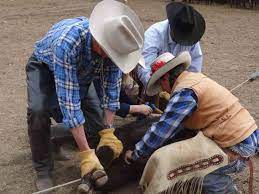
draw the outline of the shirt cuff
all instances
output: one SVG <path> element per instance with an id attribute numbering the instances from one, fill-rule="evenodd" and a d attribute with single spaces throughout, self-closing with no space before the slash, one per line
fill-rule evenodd
<path id="1" fill-rule="evenodd" d="M 72 118 L 68 118 L 64 117 L 63 120 L 64 125 L 69 128 L 75 128 L 79 126 L 84 124 L 85 123 L 85 119 L 82 111 L 81 110 Z"/>
<path id="2" fill-rule="evenodd" d="M 105 109 L 107 109 L 113 112 L 116 112 L 120 107 L 120 102 L 116 102 L 118 101 L 114 102 L 110 102 L 109 104 L 104 104 L 102 107 Z"/>
<path id="3" fill-rule="evenodd" d="M 120 103 L 120 109 L 117 110 L 116 115 L 121 116 L 119 117 L 125 118 L 129 113 L 130 109 L 130 105 L 126 103 Z"/>

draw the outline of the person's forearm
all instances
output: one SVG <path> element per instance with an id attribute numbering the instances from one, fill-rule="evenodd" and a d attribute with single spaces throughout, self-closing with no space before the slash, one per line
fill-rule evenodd
<path id="1" fill-rule="evenodd" d="M 104 120 L 103 121 L 104 125 L 113 125 L 115 116 L 115 112 L 113 112 L 107 109 L 104 109 Z"/>
<path id="2" fill-rule="evenodd" d="M 71 132 L 77 144 L 80 151 L 80 152 L 85 151 L 90 149 L 90 148 L 87 141 L 85 134 L 85 133 L 83 125 L 78 126 L 80 127 L 73 128 L 72 127 Z"/>

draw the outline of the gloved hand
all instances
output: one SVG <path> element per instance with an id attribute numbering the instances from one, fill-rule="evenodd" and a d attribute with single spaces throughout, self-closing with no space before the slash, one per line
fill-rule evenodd
<path id="1" fill-rule="evenodd" d="M 99 160 L 95 154 L 95 150 L 91 149 L 90 150 L 84 151 L 79 153 L 81 161 L 81 178 L 82 176 L 81 183 L 78 187 L 78 191 L 81 193 L 91 193 L 93 188 L 93 183 L 96 187 L 100 187 L 106 184 L 108 180 L 108 177 L 104 169 Z"/>
<path id="2" fill-rule="evenodd" d="M 81 177 L 83 177 L 88 174 L 94 171 L 99 170 L 104 170 L 104 169 L 96 155 L 94 149 L 89 149 L 91 150 L 84 151 L 79 153 L 81 161 Z"/>
<path id="3" fill-rule="evenodd" d="M 122 143 L 114 134 L 115 129 L 113 128 L 109 128 L 107 129 L 103 129 L 103 130 L 99 132 L 100 138 L 101 136 L 100 141 L 97 147 L 97 152 L 99 148 L 103 146 L 107 146 L 111 148 L 113 150 L 114 154 L 114 159 L 118 158 L 122 152 L 123 150 L 123 145 Z"/>
<path id="4" fill-rule="evenodd" d="M 168 101 L 170 100 L 170 94 L 167 92 L 163 91 L 159 93 L 159 97 Z"/>

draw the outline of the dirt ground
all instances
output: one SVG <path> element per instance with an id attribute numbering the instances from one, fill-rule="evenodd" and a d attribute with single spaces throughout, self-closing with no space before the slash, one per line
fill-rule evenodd
<path id="1" fill-rule="evenodd" d="M 31 161 L 30 148 L 28 143 L 26 119 L 26 97 L 25 66 L 27 60 L 33 50 L 34 43 L 37 39 L 41 38 L 51 25 L 63 18 L 75 17 L 83 15 L 88 16 L 97 1 L 89 0 L 54 0 L 0 0 L 0 99 L 0 193 L 6 194 L 31 193 L 35 191 L 34 182 L 35 174 L 32 168 Z M 227 5 L 218 5 L 208 6 L 195 4 L 194 6 L 204 15 L 207 25 L 206 32 L 201 42 L 204 55 L 204 62 L 203 71 L 208 75 L 226 87 L 231 88 L 247 78 L 247 76 L 259 69 L 259 10 L 232 9 Z M 153 23 L 161 20 L 165 18 L 165 14 L 164 7 L 167 2 L 163 0 L 129 0 L 131 7 L 137 12 L 146 28 Z M 259 81 L 256 81 L 243 87 L 235 93 L 259 123 Z M 79 169 L 75 162 L 76 159 L 65 163 L 57 162 L 55 169 L 55 175 L 57 184 L 72 180 L 79 177 Z M 243 174 L 235 175 L 235 181 L 245 194 L 247 192 L 247 181 L 248 173 L 246 170 Z M 255 193 L 259 193 L 259 157 L 255 158 L 255 181 L 254 185 Z M 57 190 L 56 193 L 75 193 L 75 187 L 70 187 Z M 118 193 L 134 193 L 133 186 L 129 188 Z M 68 151 L 73 156 L 74 152 Z"/>

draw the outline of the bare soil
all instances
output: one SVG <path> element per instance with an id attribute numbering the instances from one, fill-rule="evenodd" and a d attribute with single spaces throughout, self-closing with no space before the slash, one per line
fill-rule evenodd
<path id="1" fill-rule="evenodd" d="M 0 7 L 0 107 L 0 193 L 6 194 L 31 193 L 35 190 L 34 182 L 35 174 L 32 168 L 30 150 L 27 134 L 26 113 L 26 96 L 25 65 L 33 49 L 34 42 L 43 36 L 46 31 L 56 22 L 65 18 L 80 16 L 84 15 L 88 17 L 93 7 L 99 1 L 69 0 L 0 0 Z M 194 7 L 198 9 L 205 17 L 207 26 L 205 35 L 201 41 L 204 57 L 204 62 L 203 71 L 208 75 L 223 85 L 230 89 L 247 78 L 247 76 L 259 69 L 259 15 L 258 8 L 254 10 L 238 9 L 231 8 L 227 5 L 213 5 L 211 6 L 194 4 Z M 167 2 L 162 0 L 129 0 L 130 6 L 137 12 L 146 28 L 153 23 L 165 19 L 165 14 L 164 8 Z M 241 87 L 235 94 L 240 98 L 243 105 L 247 107 L 258 123 L 259 119 L 259 80 Z M 56 183 L 59 184 L 79 177 L 79 170 L 76 156 L 75 159 L 68 162 L 56 162 L 55 171 Z M 234 176 L 237 184 L 244 193 L 247 193 L 247 185 L 248 171 Z M 255 193 L 259 193 L 259 158 L 255 157 L 255 180 L 254 185 Z M 56 193 L 75 193 L 75 186 L 57 190 Z M 126 189 L 118 191 L 117 193 L 135 193 L 134 185 Z M 67 150 L 71 157 L 76 155 L 74 151 Z"/>

